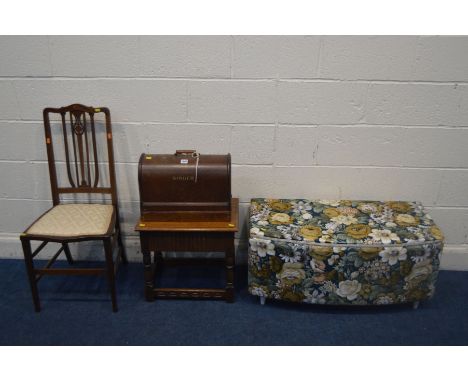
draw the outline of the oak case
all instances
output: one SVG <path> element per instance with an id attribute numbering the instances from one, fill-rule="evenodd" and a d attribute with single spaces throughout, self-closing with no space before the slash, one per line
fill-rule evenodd
<path id="1" fill-rule="evenodd" d="M 174 154 L 142 154 L 139 161 L 139 171 L 138 175 L 140 196 L 141 221 L 231 221 L 231 155 L 201 155 L 193 150 L 179 150 Z"/>

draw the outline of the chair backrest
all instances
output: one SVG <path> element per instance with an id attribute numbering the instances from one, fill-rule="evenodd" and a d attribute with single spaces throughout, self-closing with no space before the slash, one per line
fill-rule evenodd
<path id="1" fill-rule="evenodd" d="M 111 121 L 109 108 L 103 107 L 96 108 L 77 104 L 73 104 L 59 108 L 45 108 L 43 112 L 47 152 L 53 203 L 55 205 L 60 204 L 60 194 L 75 194 L 79 193 L 94 194 L 110 194 L 113 205 L 117 206 L 117 193 L 115 176 L 114 155 L 113 151 Z M 59 115 L 60 128 L 63 141 L 64 156 L 68 185 L 59 187 L 57 177 L 57 169 L 54 150 L 54 139 L 52 135 L 50 118 L 51 114 Z M 103 151 L 98 154 L 96 125 L 101 125 L 94 120 L 97 113 L 103 113 L 105 118 L 104 122 L 107 151 L 107 159 Z M 100 166 L 107 161 L 108 166 L 109 186 L 100 186 Z"/>

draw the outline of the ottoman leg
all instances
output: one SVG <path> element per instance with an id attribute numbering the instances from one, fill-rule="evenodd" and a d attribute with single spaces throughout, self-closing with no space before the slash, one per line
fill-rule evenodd
<path id="1" fill-rule="evenodd" d="M 413 309 L 418 309 L 420 301 L 419 303 L 419 301 L 415 301 L 414 303 L 413 301 Z"/>
<path id="2" fill-rule="evenodd" d="M 260 303 L 261 305 L 265 305 L 266 298 L 264 296 L 260 296 Z"/>

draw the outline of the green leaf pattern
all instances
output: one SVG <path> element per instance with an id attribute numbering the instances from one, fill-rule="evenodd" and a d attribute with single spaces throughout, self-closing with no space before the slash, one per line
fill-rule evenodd
<path id="1" fill-rule="evenodd" d="M 251 203 L 249 252 L 248 256 L 249 276 L 249 290 L 251 294 L 268 298 L 316 304 L 350 304 L 357 305 L 405 303 L 429 299 L 434 293 L 443 245 L 443 234 L 418 202 L 337 201 L 325 200 L 313 201 L 302 199 L 253 199 Z"/>

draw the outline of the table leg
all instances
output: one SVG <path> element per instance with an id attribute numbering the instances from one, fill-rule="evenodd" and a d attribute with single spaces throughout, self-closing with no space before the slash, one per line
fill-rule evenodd
<path id="1" fill-rule="evenodd" d="M 149 251 L 144 251 L 143 254 L 144 275 L 145 285 L 145 297 L 147 301 L 154 301 L 154 295 L 153 291 L 154 287 L 154 276 L 152 263 L 151 258 L 151 252 Z"/>
<path id="2" fill-rule="evenodd" d="M 234 238 L 229 240 L 228 248 L 225 253 L 226 280 L 226 301 L 231 303 L 234 302 L 234 277 L 235 257 L 235 253 Z"/>
<path id="3" fill-rule="evenodd" d="M 154 255 L 154 264 L 161 264 L 163 259 L 162 254 L 162 252 L 160 251 L 156 251 Z"/>

